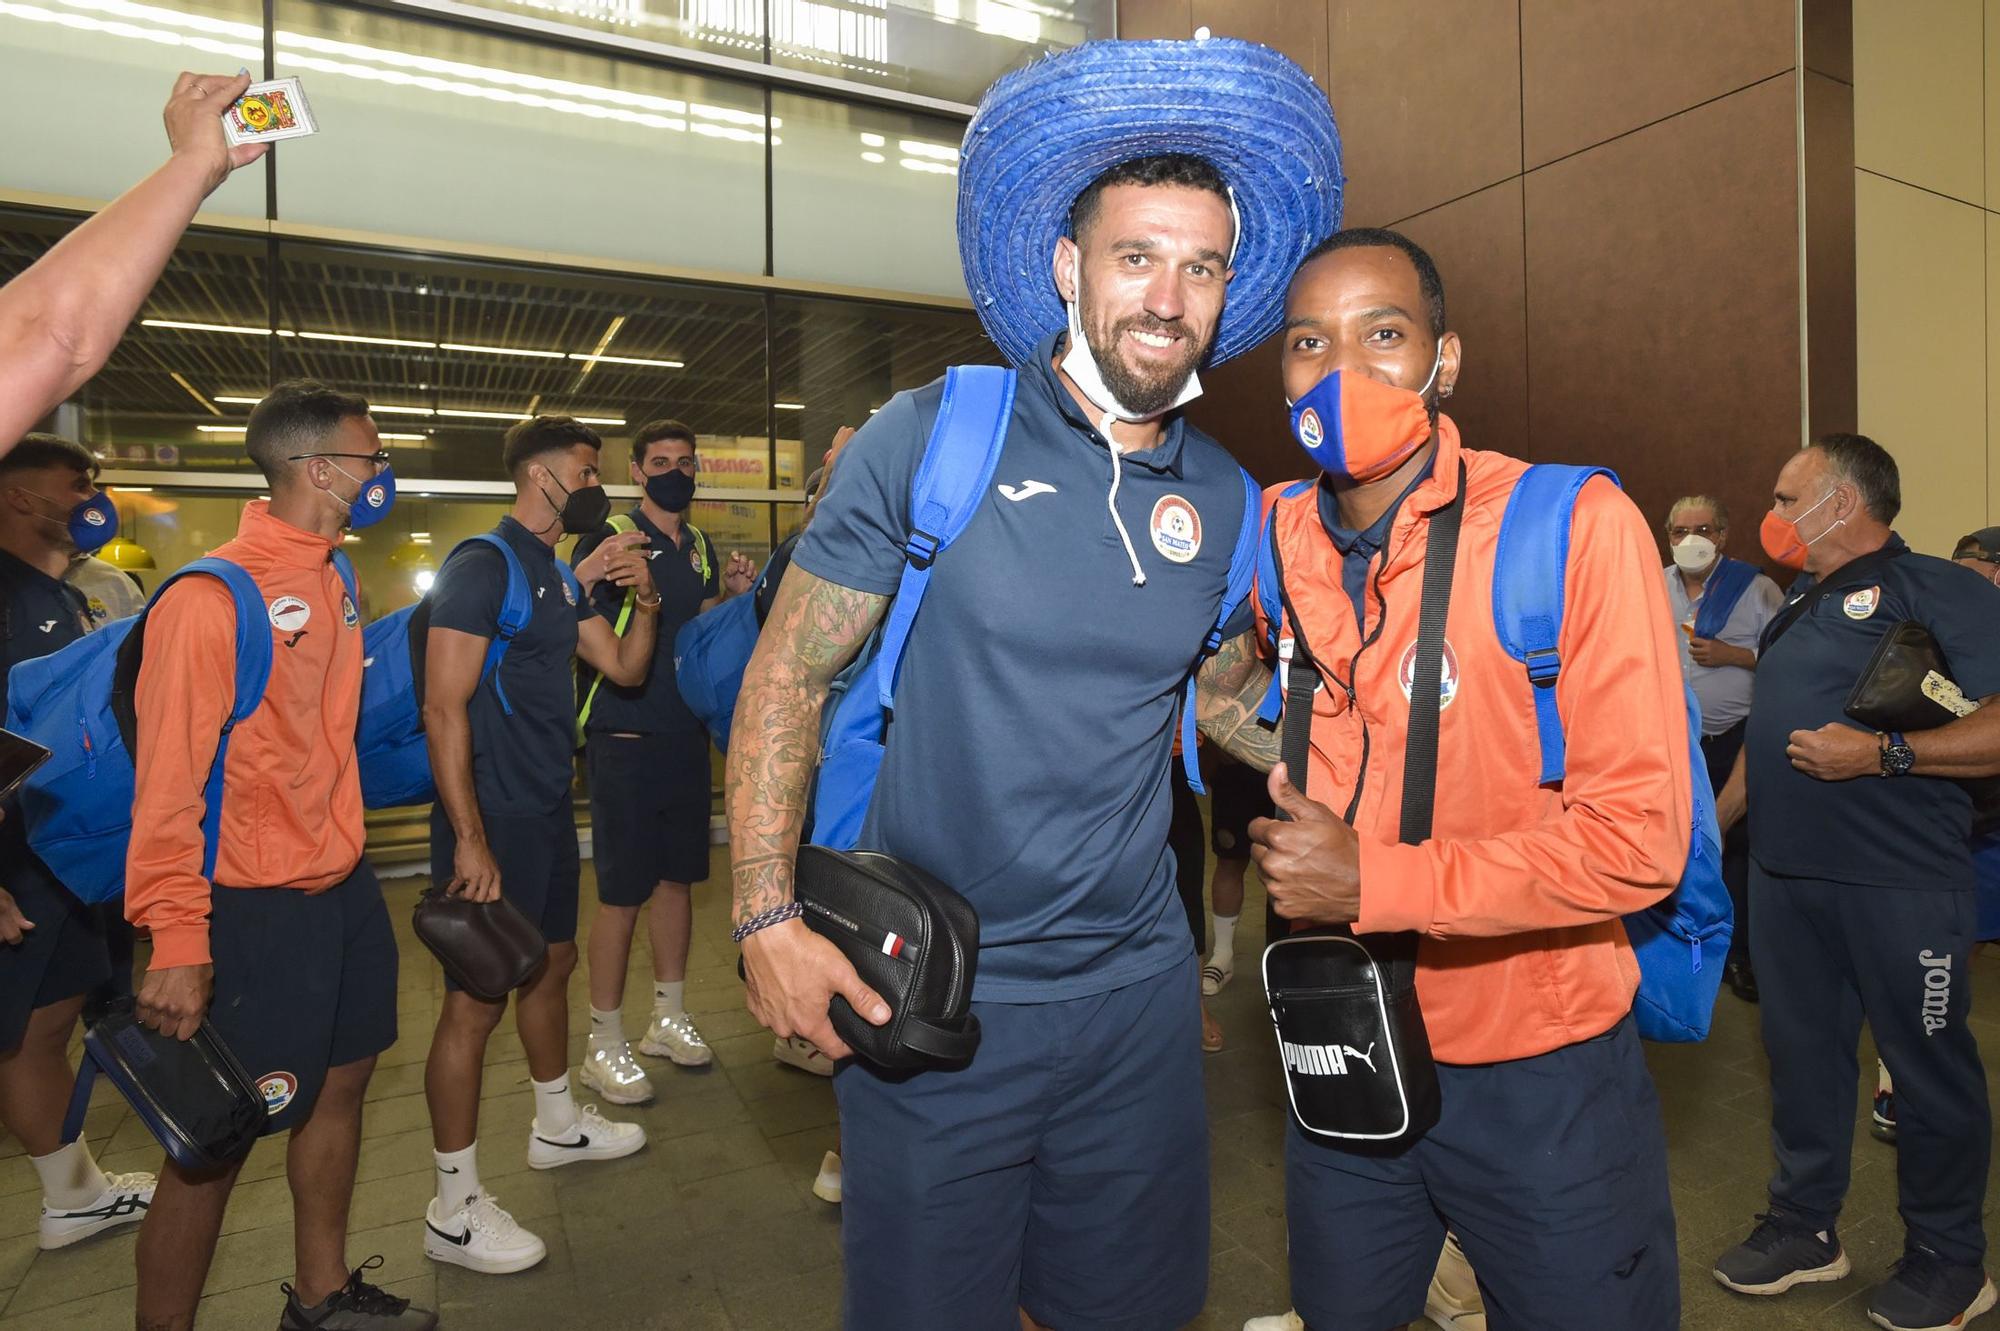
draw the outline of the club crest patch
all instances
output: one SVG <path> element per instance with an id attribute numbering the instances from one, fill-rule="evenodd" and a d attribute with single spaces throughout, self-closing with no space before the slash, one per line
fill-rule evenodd
<path id="1" fill-rule="evenodd" d="M 1869 619 L 1877 610 L 1880 600 L 1881 589 L 1879 585 L 1850 593 L 1844 599 L 1842 605 L 1843 612 L 1851 619 L 1860 621 Z"/>
<path id="2" fill-rule="evenodd" d="M 1459 684 L 1459 668 L 1454 651 L 1448 640 L 1443 643 L 1440 697 L 1440 708 L 1447 707 L 1454 701 Z M 1407 700 L 1412 699 L 1417 659 L 1417 643 L 1413 641 L 1402 657 L 1399 669 L 1399 684 Z"/>
<path id="3" fill-rule="evenodd" d="M 350 629 L 355 628 L 358 624 L 358 611 L 351 597 L 343 594 L 342 603 L 342 612 L 344 625 Z"/>
<path id="4" fill-rule="evenodd" d="M 1184 564 L 1193 560 L 1200 550 L 1202 537 L 1201 519 L 1193 505 L 1182 496 L 1170 494 L 1159 499 L 1152 512 L 1150 526 L 1152 541 L 1157 551 L 1172 562 Z"/>
<path id="5" fill-rule="evenodd" d="M 84 509 L 83 519 L 88 526 L 99 527 L 104 526 L 107 520 L 105 515 L 100 509 Z"/>
<path id="6" fill-rule="evenodd" d="M 1297 431 L 1300 442 L 1308 449 L 1316 449 L 1322 444 L 1324 436 L 1324 429 L 1315 409 L 1308 407 L 1301 414 L 1297 424 Z"/>
<path id="7" fill-rule="evenodd" d="M 303 600 L 294 596 L 282 596 L 269 603 L 269 617 L 273 626 L 281 632 L 292 633 L 304 628 L 310 619 L 311 607 Z"/>
<path id="8" fill-rule="evenodd" d="M 284 1071 L 268 1073 L 258 1081 L 258 1089 L 266 1108 L 267 1115 L 274 1115 L 282 1111 L 296 1096 L 298 1089 L 298 1080 L 294 1074 Z"/>
<path id="9" fill-rule="evenodd" d="M 576 603 L 576 593 L 567 579 L 563 579 L 560 583 L 563 594 L 567 603 L 573 607 Z"/>

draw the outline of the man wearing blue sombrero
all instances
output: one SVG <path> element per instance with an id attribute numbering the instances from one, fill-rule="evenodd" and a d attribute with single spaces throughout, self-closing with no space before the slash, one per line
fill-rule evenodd
<path id="1" fill-rule="evenodd" d="M 1291 267 L 1339 219 L 1339 144 L 1327 100 L 1299 68 L 1265 47 L 1220 41 L 1093 43 L 1007 76 L 990 90 L 964 139 L 958 227 L 967 284 L 987 330 L 1013 369 L 1011 403 L 983 439 L 932 431 L 947 392 L 941 383 L 897 396 L 851 441 L 798 549 L 746 675 L 729 763 L 736 916 L 754 1014 L 781 1036 L 802 1034 L 835 1058 L 851 1052 L 828 1023 L 833 995 L 879 1025 L 889 1010 L 833 946 L 798 920 L 792 873 L 830 680 L 870 639 L 914 565 L 930 575 L 900 663 L 884 755 L 857 843 L 918 864 L 968 898 L 981 919 L 972 1008 L 984 1035 L 967 1066 L 891 1076 L 853 1059 L 836 1076 L 844 1141 L 845 1323 L 858 1331 L 1014 1331 L 1022 1315 L 1063 1331 L 1160 1331 L 1196 1317 L 1206 1294 L 1209 1200 L 1196 963 L 1166 847 L 1172 738 L 1191 675 L 1201 727 L 1220 745 L 1268 769 L 1274 736 L 1250 722 L 1269 676 L 1256 662 L 1244 607 L 1225 613 L 1230 568 L 1256 527 L 1256 490 L 1228 453 L 1179 414 L 1199 390 L 1195 372 L 1249 349 L 1276 329 Z M 969 521 L 937 555 L 909 500 L 926 457 L 1001 440 Z"/>

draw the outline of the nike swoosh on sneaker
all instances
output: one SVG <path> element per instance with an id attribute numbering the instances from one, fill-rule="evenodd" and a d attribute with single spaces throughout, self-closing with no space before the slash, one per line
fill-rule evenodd
<path id="1" fill-rule="evenodd" d="M 586 1148 L 592 1143 L 589 1134 L 580 1134 L 578 1140 L 565 1142 L 552 1140 L 537 1134 L 537 1140 L 549 1146 L 565 1149 L 579 1149 Z"/>
<path id="2" fill-rule="evenodd" d="M 1042 481 L 1030 479 L 1017 486 L 1002 483 L 997 488 L 1006 499 L 1016 503 L 1041 494 L 1057 494 L 1057 488 L 1051 484 Z"/>
<path id="3" fill-rule="evenodd" d="M 441 1239 L 456 1246 L 463 1247 L 469 1245 L 472 1235 L 470 1227 L 463 1233 L 455 1236 L 444 1232 L 426 1220 L 426 1228 Z"/>

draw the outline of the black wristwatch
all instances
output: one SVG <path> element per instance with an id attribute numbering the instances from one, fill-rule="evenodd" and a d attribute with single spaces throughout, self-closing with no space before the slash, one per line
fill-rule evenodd
<path id="1" fill-rule="evenodd" d="M 1882 745 L 1880 756 L 1880 775 L 1885 778 L 1901 777 L 1910 774 L 1915 761 L 1915 754 L 1900 732 L 1879 735 Z"/>

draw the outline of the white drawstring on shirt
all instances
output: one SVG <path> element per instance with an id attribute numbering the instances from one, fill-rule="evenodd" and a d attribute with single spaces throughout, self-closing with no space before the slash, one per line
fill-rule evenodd
<path id="1" fill-rule="evenodd" d="M 1119 446 L 1112 436 L 1112 428 L 1116 418 L 1108 412 L 1098 425 L 1105 439 L 1111 464 L 1111 481 L 1107 502 L 1109 513 L 1121 539 L 1133 571 L 1133 586 L 1145 586 L 1146 579 L 1134 546 L 1117 506 L 1117 499 L 1122 472 L 1122 455 Z"/>

